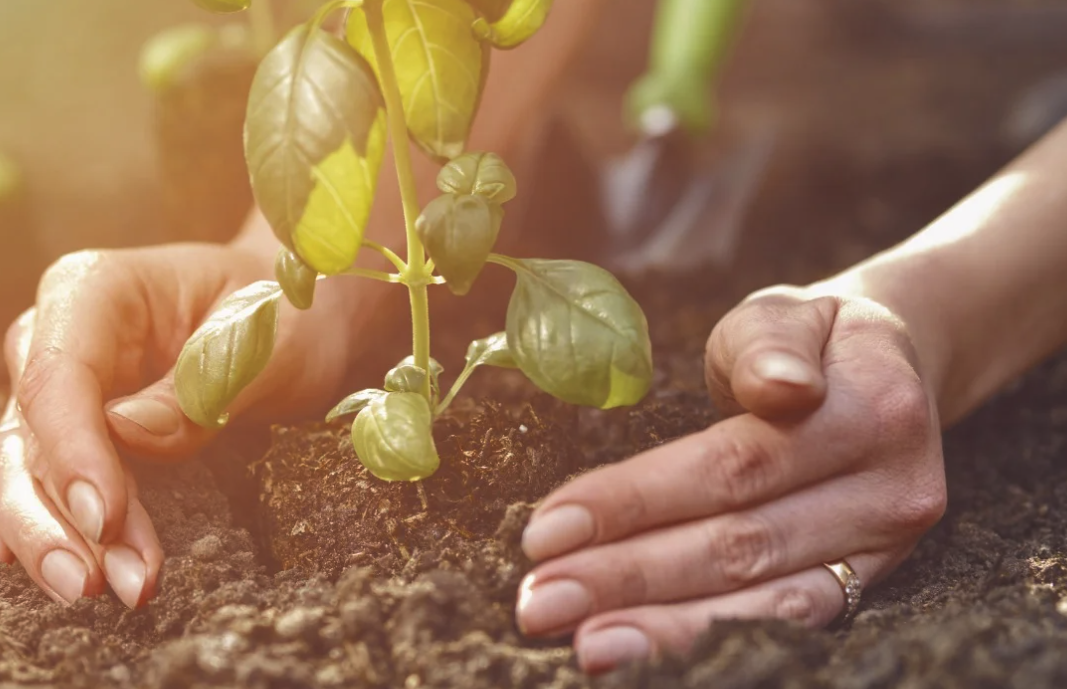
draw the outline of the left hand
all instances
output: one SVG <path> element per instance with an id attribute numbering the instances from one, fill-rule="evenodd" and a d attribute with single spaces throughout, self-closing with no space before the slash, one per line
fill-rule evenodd
<path id="1" fill-rule="evenodd" d="M 845 599 L 837 579 L 821 564 L 846 558 L 866 586 L 879 581 L 906 558 L 922 534 L 939 520 L 947 503 L 938 418 L 907 329 L 894 313 L 869 299 L 843 294 L 827 296 L 796 288 L 776 288 L 748 298 L 718 325 L 709 340 L 706 367 L 708 387 L 720 408 L 734 416 L 706 430 L 578 478 L 549 496 L 534 514 L 522 540 L 525 552 L 540 565 L 524 580 L 517 609 L 518 624 L 530 636 L 571 634 L 583 669 L 597 672 L 663 652 L 684 653 L 714 618 L 771 617 L 794 619 L 811 626 L 825 626 L 841 614 Z"/>

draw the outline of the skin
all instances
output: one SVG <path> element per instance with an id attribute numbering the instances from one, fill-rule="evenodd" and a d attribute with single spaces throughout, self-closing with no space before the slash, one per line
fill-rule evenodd
<path id="1" fill-rule="evenodd" d="M 259 279 L 272 279 L 277 243 L 262 216 L 255 212 L 238 238 L 227 246 L 192 244 L 146 249 L 80 252 L 63 257 L 47 270 L 40 283 L 36 303 L 8 329 L 4 343 L 5 369 L 14 393 L 0 417 L 0 561 L 18 561 L 49 596 L 64 604 L 111 589 L 132 609 L 144 604 L 153 594 L 164 553 L 122 458 L 132 455 L 161 460 L 187 456 L 211 438 L 179 412 L 170 371 L 184 342 L 217 304 L 231 292 Z M 319 286 L 315 309 L 302 313 L 284 303 L 278 341 L 268 370 L 235 401 L 231 415 L 235 421 L 278 420 L 337 399 L 348 362 L 357 360 L 363 338 L 354 337 L 378 298 L 381 284 L 339 279 Z M 589 28 L 602 0 L 588 0 L 555 8 L 552 25 L 519 50 L 496 55 L 470 146 L 509 157 Z M 368 232 L 371 237 L 397 248 L 403 241 L 399 193 L 391 163 L 386 165 Z M 422 198 L 431 198 L 437 169 L 420 155 L 415 171 Z M 521 169 L 521 155 L 511 163 Z"/>
<path id="2" fill-rule="evenodd" d="M 532 637 L 573 633 L 579 661 L 591 673 L 649 655 L 684 651 L 715 617 L 783 617 L 818 627 L 835 619 L 844 604 L 838 583 L 819 563 L 846 557 L 868 587 L 890 573 L 946 508 L 940 431 L 1066 340 L 1067 237 L 1057 225 L 1067 214 L 1067 190 L 1056 182 L 1067 163 L 1067 124 L 914 239 L 820 284 L 769 288 L 748 298 L 717 325 L 708 342 L 706 369 L 710 394 L 731 418 L 697 434 L 578 478 L 545 499 L 524 534 L 524 549 L 538 565 L 523 584 L 517 607 L 518 624 Z M 150 598 L 163 554 L 121 458 L 126 452 L 162 459 L 187 454 L 209 438 L 179 415 L 168 372 L 184 340 L 218 300 L 236 288 L 269 275 L 276 245 L 260 218 L 255 216 L 242 236 L 228 247 L 198 245 L 76 254 L 59 261 L 43 278 L 36 306 L 9 329 L 4 355 L 16 395 L 0 422 L 0 558 L 18 560 L 49 595 L 62 603 L 112 587 L 131 608 Z M 376 296 L 374 283 L 327 282 L 313 312 L 286 311 L 272 366 L 237 402 L 234 416 L 274 419 L 335 395 L 334 381 L 352 355 L 358 323 Z M 540 101 L 593 15 L 586 3 L 558 3 L 551 28 L 528 46 L 497 62 L 473 146 L 506 152 L 522 134 L 516 123 Z M 100 494 L 100 520 L 93 520 L 86 496 L 78 481 Z M 398 209 L 395 191 L 385 184 L 379 208 Z M 382 212 L 371 227 L 397 227 L 396 218 Z M 424 186 L 433 181 L 431 167 L 419 171 Z M 337 322 L 354 324 L 338 335 Z"/>
<path id="3" fill-rule="evenodd" d="M 1067 164 L 1067 122 L 989 182 L 910 240 L 825 282 L 801 288 L 780 286 L 752 295 L 716 325 L 707 346 L 706 375 L 711 397 L 732 417 L 701 432 L 576 479 L 549 496 L 536 511 L 524 535 L 524 550 L 538 565 L 524 581 L 517 608 L 518 624 L 531 636 L 573 633 L 580 664 L 591 673 L 662 652 L 684 652 L 712 619 L 728 617 L 781 617 L 820 627 L 839 616 L 845 601 L 837 582 L 820 564 L 845 557 L 867 586 L 882 580 L 910 553 L 920 536 L 943 516 L 946 494 L 940 433 L 1018 375 L 1067 342 L 1067 236 L 1061 231 L 1067 200 L 1061 172 Z"/>

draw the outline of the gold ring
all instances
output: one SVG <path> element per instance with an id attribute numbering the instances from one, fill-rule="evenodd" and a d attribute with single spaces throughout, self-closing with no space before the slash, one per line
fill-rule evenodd
<path id="1" fill-rule="evenodd" d="M 859 607 L 862 593 L 862 583 L 860 578 L 846 560 L 842 559 L 829 563 L 823 563 L 824 567 L 832 573 L 840 587 L 844 597 L 845 607 L 837 622 L 842 625 L 849 622 L 855 615 Z"/>

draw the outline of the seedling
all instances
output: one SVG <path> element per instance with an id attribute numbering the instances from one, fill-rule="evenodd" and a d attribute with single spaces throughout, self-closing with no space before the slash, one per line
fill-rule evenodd
<path id="1" fill-rule="evenodd" d="M 518 368 L 540 388 L 566 402 L 605 409 L 638 403 L 648 391 L 653 370 L 646 318 L 635 301 L 608 271 L 579 261 L 510 258 L 493 252 L 507 204 L 518 192 L 515 178 L 502 159 L 491 152 L 466 152 L 466 143 L 485 83 L 492 50 L 516 48 L 543 26 L 553 0 L 328 0 L 308 22 L 295 28 L 264 56 L 251 89 L 245 128 L 245 152 L 256 200 L 283 246 L 276 261 L 276 282 L 260 281 L 232 294 L 189 339 L 179 357 L 174 378 L 183 413 L 201 426 L 220 429 L 227 421 L 226 407 L 266 367 L 274 346 L 282 295 L 299 309 L 311 309 L 319 280 L 350 275 L 404 285 L 409 291 L 414 351 L 386 375 L 382 389 L 360 390 L 341 401 L 327 416 L 331 420 L 354 415 L 351 436 L 358 458 L 375 476 L 387 480 L 418 480 L 430 476 L 440 466 L 431 428 L 477 367 Z M 512 270 L 517 276 L 503 331 L 472 343 L 457 381 L 443 396 L 438 382 L 443 368 L 431 357 L 427 288 L 443 285 L 459 296 L 467 293 L 488 262 Z M 390 137 L 401 189 L 406 232 L 406 259 L 364 236 L 381 164 Z M 442 166 L 436 182 L 442 195 L 420 208 L 408 149 L 411 141 Z M 396 268 L 394 273 L 355 267 L 361 248 L 379 252 Z M 328 14 L 348 10 L 345 40 L 321 28 Z M 249 0 L 196 0 L 211 10 L 247 9 Z"/>

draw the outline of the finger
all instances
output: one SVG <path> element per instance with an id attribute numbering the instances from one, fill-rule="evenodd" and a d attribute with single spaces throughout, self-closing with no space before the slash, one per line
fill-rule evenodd
<path id="1" fill-rule="evenodd" d="M 83 597 L 96 595 L 104 589 L 104 579 L 93 555 L 82 538 L 59 513 L 51 499 L 26 469 L 24 436 L 21 431 L 0 434 L 0 539 L 20 562 L 27 573 L 48 596 L 63 604 L 71 604 Z"/>
<path id="2" fill-rule="evenodd" d="M 115 399 L 108 403 L 106 419 L 115 439 L 127 449 L 138 455 L 156 458 L 179 458 L 189 455 L 207 443 L 215 434 L 191 421 L 181 410 L 175 390 L 172 371 L 159 381 L 130 396 Z M 231 409 L 231 413 L 238 414 L 240 410 Z"/>
<path id="3" fill-rule="evenodd" d="M 122 537 L 122 544 L 107 547 L 99 558 L 102 563 L 109 584 L 120 600 L 132 610 L 143 605 L 154 595 L 159 571 L 163 561 L 163 553 L 157 536 L 148 514 L 137 497 L 131 497 Z M 132 495 L 136 490 L 130 489 Z"/>
<path id="4" fill-rule="evenodd" d="M 831 298 L 805 300 L 789 292 L 778 291 L 753 297 L 726 316 L 714 329 L 708 342 L 705 360 L 706 377 L 709 391 L 722 410 L 730 414 L 746 410 L 764 418 L 779 418 L 812 411 L 820 405 L 826 394 L 826 381 L 823 373 L 822 352 L 833 326 L 838 302 Z"/>
<path id="5" fill-rule="evenodd" d="M 574 644 L 582 670 L 594 674 L 609 670 L 623 664 L 669 653 L 679 655 L 687 653 L 695 640 L 719 619 L 750 619 L 773 618 L 795 621 L 810 627 L 821 627 L 837 619 L 845 605 L 844 594 L 836 578 L 821 565 L 746 590 L 722 596 L 709 597 L 667 605 L 642 606 L 596 616 L 583 624 L 575 635 Z M 880 554 L 856 554 L 846 558 L 866 588 L 877 581 L 901 558 Z"/>
<path id="6" fill-rule="evenodd" d="M 127 337 L 142 340 L 143 314 L 125 291 L 108 288 L 116 282 L 101 279 L 101 273 L 118 269 L 93 252 L 69 257 L 49 270 L 41 283 L 32 339 L 24 361 L 8 361 L 9 368 L 24 369 L 16 385 L 16 397 L 21 413 L 42 454 L 33 470 L 56 506 L 89 542 L 110 543 L 121 535 L 128 500 L 123 469 L 109 435 L 102 411 L 105 394 L 113 387 L 128 385 L 130 381 L 116 379 L 116 371 L 140 368 L 119 360 L 136 354 L 140 348 L 122 340 Z"/>
<path id="7" fill-rule="evenodd" d="M 600 468 L 577 478 L 548 497 L 535 512 L 522 537 L 524 552 L 537 562 L 589 545 L 606 543 L 645 530 L 717 514 L 760 503 L 839 473 L 863 458 L 875 441 L 861 433 L 853 434 L 846 423 L 834 427 L 834 436 L 827 436 L 826 421 L 818 417 L 792 427 L 773 425 L 748 414 L 726 420 L 706 430 L 654 449 L 625 462 Z M 864 410 L 843 398 L 832 403 L 842 405 L 842 419 Z M 836 451 L 836 443 L 848 447 L 848 452 Z M 836 438 L 831 445 L 826 437 Z"/>
<path id="8" fill-rule="evenodd" d="M 855 500 L 855 496 L 879 495 L 871 475 L 861 475 L 822 484 L 755 509 L 692 522 L 647 533 L 615 543 L 586 549 L 539 566 L 524 579 L 517 617 L 521 629 L 530 636 L 553 635 L 569 632 L 585 617 L 615 609 L 725 594 L 835 559 L 842 552 L 863 552 L 898 547 L 902 540 L 918 538 L 910 528 L 905 528 L 891 504 L 879 505 L 873 500 Z"/>

